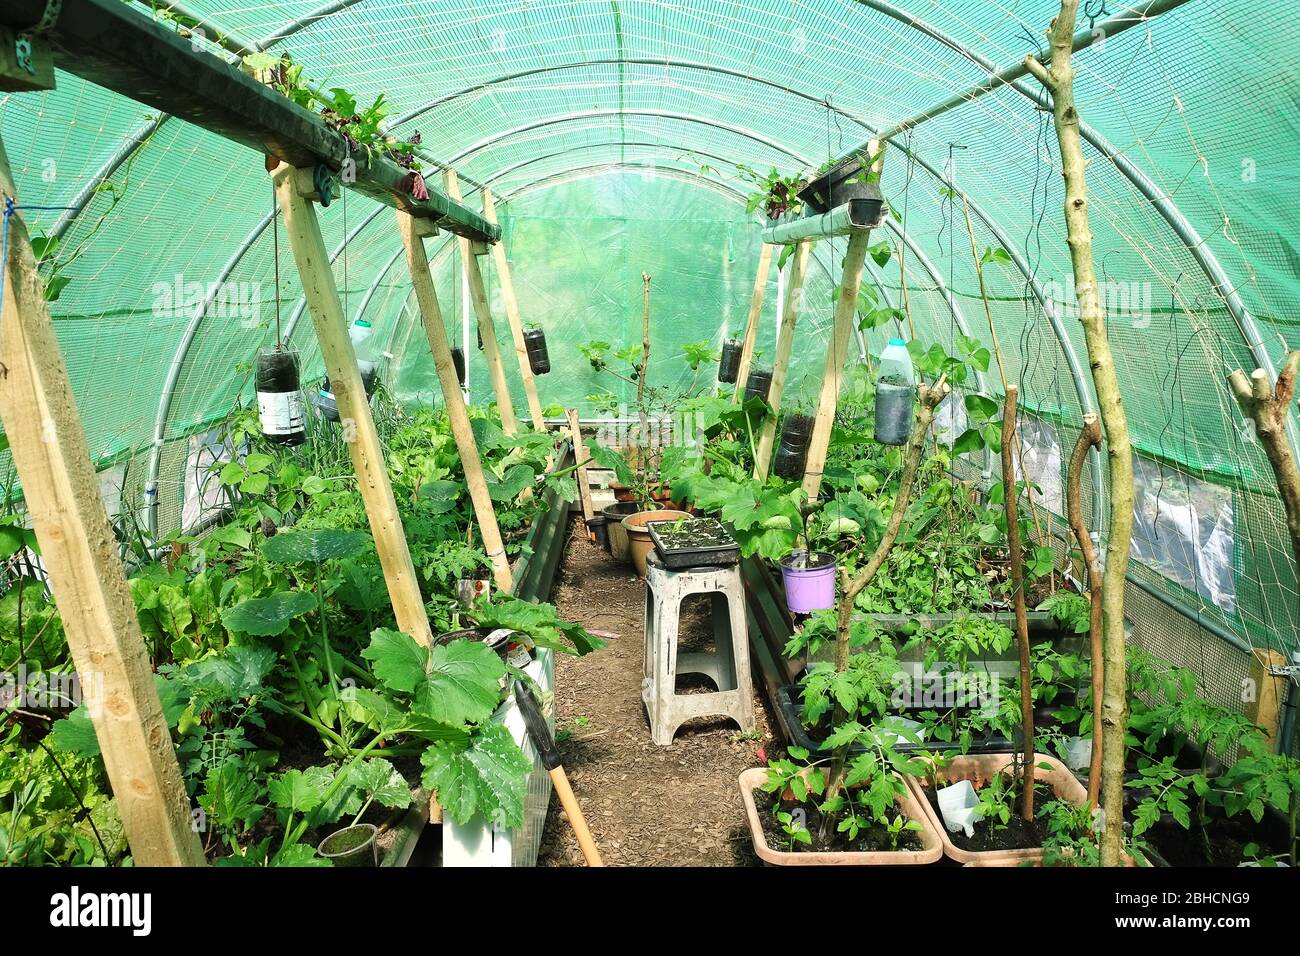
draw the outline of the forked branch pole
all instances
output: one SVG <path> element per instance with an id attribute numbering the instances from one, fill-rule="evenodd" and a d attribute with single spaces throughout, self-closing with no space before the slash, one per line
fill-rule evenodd
<path id="1" fill-rule="evenodd" d="M 1034 815 L 1034 751 L 1035 737 L 1028 626 L 1024 588 L 1023 547 L 1020 532 L 1014 458 L 1018 393 L 1018 385 L 1006 384 L 1001 441 L 1001 460 L 1008 543 L 1010 555 L 1010 574 L 1019 658 L 1024 788 L 1022 799 L 1022 817 L 1031 822 Z"/>
<path id="2" fill-rule="evenodd" d="M 1125 740 L 1128 711 L 1127 703 L 1124 598 L 1132 532 L 1134 495 L 1132 451 L 1128 426 L 1094 266 L 1079 118 L 1074 99 L 1072 55 L 1078 0 L 1064 0 L 1048 32 L 1051 54 L 1050 69 L 1029 55 L 1024 66 L 1050 92 L 1065 189 L 1064 214 L 1081 324 L 1084 332 L 1107 449 L 1109 470 L 1109 519 L 1106 559 L 1102 579 L 1103 713 L 1102 803 L 1106 811 L 1101 843 L 1101 863 L 1105 866 L 1122 866 Z"/>
<path id="3" fill-rule="evenodd" d="M 1249 378 L 1240 369 L 1231 373 L 1228 383 L 1243 412 L 1254 424 L 1256 435 L 1263 447 L 1273 470 L 1284 507 L 1298 573 L 1300 573 L 1300 473 L 1286 433 L 1287 416 L 1295 396 L 1297 375 L 1300 371 L 1300 350 L 1288 353 L 1275 384 L 1269 382 L 1266 371 L 1256 369 Z"/>
<path id="4" fill-rule="evenodd" d="M 913 430 L 904 454 L 899 486 L 883 536 L 868 562 L 856 576 L 850 578 L 846 569 L 841 568 L 842 593 L 838 612 L 835 651 L 835 666 L 837 671 L 845 671 L 848 666 L 852 617 L 856 598 L 872 581 L 889 555 L 899 535 L 910 500 L 929 430 L 937 407 L 951 390 L 944 375 L 932 387 L 923 383 L 918 386 L 920 401 Z M 826 794 L 827 801 L 834 796 L 843 781 L 848 749 L 846 745 L 835 752 Z"/>
<path id="5" fill-rule="evenodd" d="M 1102 699 L 1104 688 L 1104 668 L 1102 638 L 1102 568 L 1083 515 L 1082 498 L 1082 473 L 1089 451 L 1101 447 L 1101 428 L 1096 414 L 1084 414 L 1083 427 L 1068 465 L 1066 494 L 1068 521 L 1079 546 L 1090 595 L 1089 639 L 1093 712 L 1092 729 L 1092 748 L 1088 786 L 1088 798 L 1093 807 L 1097 805 L 1100 786 L 1103 748 Z"/>
<path id="6" fill-rule="evenodd" d="M 650 291 L 652 279 L 651 274 L 643 272 L 643 305 L 642 346 L 637 377 L 637 403 L 640 428 L 641 458 L 640 465 L 648 476 L 651 453 L 649 432 L 648 411 L 645 402 L 645 394 L 647 386 L 647 373 L 650 354 Z"/>

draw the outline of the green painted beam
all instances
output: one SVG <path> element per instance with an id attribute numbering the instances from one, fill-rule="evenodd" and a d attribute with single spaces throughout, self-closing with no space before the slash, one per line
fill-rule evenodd
<path id="1" fill-rule="evenodd" d="M 43 35 L 52 48 L 56 67 L 295 167 L 312 167 L 322 164 L 337 172 L 349 157 L 345 139 L 315 114 L 254 80 L 218 55 L 194 44 L 118 0 L 63 0 L 53 25 Z M 407 172 L 385 156 L 357 156 L 354 189 L 382 203 L 432 221 L 441 228 L 473 240 L 491 242 L 499 240 L 501 230 L 474 211 L 430 187 L 428 200 L 416 201 L 402 185 Z M 0 7 L 0 24 L 19 30 L 29 28 L 41 18 L 46 0 L 11 0 Z"/>

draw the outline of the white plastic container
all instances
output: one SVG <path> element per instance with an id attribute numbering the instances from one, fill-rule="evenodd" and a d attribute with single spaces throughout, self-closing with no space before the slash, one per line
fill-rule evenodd
<path id="1" fill-rule="evenodd" d="M 912 415 L 917 383 L 912 359 L 903 340 L 895 338 L 890 340 L 881 357 L 875 393 L 875 440 L 881 444 L 898 446 L 906 443 L 912 430 Z"/>
<path id="2" fill-rule="evenodd" d="M 937 790 L 938 803 L 945 827 L 951 834 L 961 830 L 969 838 L 974 836 L 974 824 L 981 821 L 983 815 L 978 805 L 979 799 L 970 780 L 963 780 L 951 785 Z"/>

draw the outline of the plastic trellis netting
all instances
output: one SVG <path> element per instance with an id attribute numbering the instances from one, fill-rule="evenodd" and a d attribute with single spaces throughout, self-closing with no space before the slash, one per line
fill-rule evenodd
<path id="1" fill-rule="evenodd" d="M 484 0 L 303 0 L 254 4 L 193 0 L 187 6 L 237 42 L 292 54 L 317 84 L 347 87 L 363 105 L 384 93 L 394 134 L 422 133 L 425 158 L 457 168 L 471 207 L 486 184 L 495 194 L 524 320 L 546 329 L 555 371 L 538 381 L 543 404 L 595 409 L 589 397 L 610 388 L 578 355 L 577 343 L 602 338 L 617 348 L 640 340 L 641 272 L 653 274 L 654 380 L 689 382 L 682 344 L 720 341 L 745 320 L 759 249 L 759 222 L 744 209 L 751 186 L 736 166 L 804 172 L 865 143 L 876 131 L 942 102 L 1040 47 L 1057 0 Z M 1296 574 L 1268 464 L 1225 387 L 1225 374 L 1300 347 L 1298 126 L 1291 91 L 1300 63 L 1300 26 L 1290 0 L 1189 0 L 1076 54 L 1078 107 L 1091 132 L 1084 144 L 1096 258 L 1140 468 L 1134 576 L 1249 645 L 1291 646 L 1295 640 Z M 113 473 L 114 503 L 136 509 L 152 447 L 163 447 L 172 524 L 185 522 L 206 490 L 191 474 L 210 427 L 250 394 L 249 368 L 257 349 L 282 332 L 302 353 L 309 378 L 321 375 L 312 328 L 283 235 L 277 276 L 271 188 L 259 155 L 63 73 L 55 91 L 0 99 L 0 128 L 25 204 L 77 208 L 31 214 L 34 230 L 61 237 L 67 283 L 52 306 L 94 457 Z M 909 304 L 920 341 L 950 344 L 961 333 L 992 343 L 966 230 L 968 208 L 978 249 L 1006 248 L 1014 257 L 985 267 L 993 323 L 1026 412 L 1027 464 L 1048 506 L 1060 509 L 1062 472 L 1091 396 L 1060 211 L 1062 196 L 1054 133 L 1029 79 L 958 106 L 894 139 L 880 185 L 900 218 L 878 233 L 894 256 L 866 274 L 888 307 Z M 349 315 L 367 316 L 392 357 L 391 382 L 406 401 L 437 401 L 438 393 L 391 211 L 355 194 L 320 213 Z M 818 243 L 803 302 L 788 400 L 809 398 L 820 374 L 843 241 Z M 466 302 L 455 241 L 445 235 L 428 244 L 447 325 L 469 355 L 471 397 L 492 398 Z M 772 356 L 779 281 L 772 270 L 758 346 Z M 1084 4 L 1081 29 L 1124 13 L 1135 0 Z M 509 341 L 491 262 L 483 258 L 501 341 Z M 1077 384 L 1066 356 L 1072 349 L 1086 375 Z M 865 337 L 877 353 L 888 328 Z M 1089 502 L 1106 497 L 1088 481 Z"/>

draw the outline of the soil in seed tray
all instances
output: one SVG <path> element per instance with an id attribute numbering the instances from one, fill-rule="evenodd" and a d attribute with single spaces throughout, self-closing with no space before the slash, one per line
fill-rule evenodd
<path id="1" fill-rule="evenodd" d="M 756 731 L 743 735 L 729 719 L 704 718 L 684 725 L 669 748 L 653 744 L 641 697 L 645 587 L 628 565 L 618 565 L 575 525 L 552 599 L 562 616 L 608 634 L 606 648 L 580 659 L 556 654 L 555 701 L 559 747 L 568 777 L 606 864 L 613 866 L 757 866 L 737 779 L 742 770 L 763 765 L 775 749 L 763 694 L 754 692 Z M 557 800 L 552 800 L 539 854 L 538 866 L 583 866 L 583 858 Z M 702 611 L 691 607 L 683 612 L 681 650 L 701 649 L 711 641 Z M 692 675 L 679 683 L 678 693 L 712 690 L 708 679 Z"/>
<path id="2" fill-rule="evenodd" d="M 824 818 L 815 806 L 794 804 L 779 807 L 776 796 L 759 793 L 754 794 L 758 804 L 759 817 L 768 846 L 773 849 L 792 852 L 852 852 L 919 851 L 924 849 L 924 843 L 915 831 L 906 831 L 900 835 L 895 846 L 885 826 L 877 824 L 859 831 L 855 839 L 849 840 L 846 833 L 837 832 L 836 822 L 831 822 L 825 841 L 820 834 Z M 784 809 L 788 812 L 798 807 L 806 814 L 805 824 L 812 838 L 811 844 L 792 842 L 775 817 L 775 809 Z"/>
<path id="3" fill-rule="evenodd" d="M 984 822 L 974 825 L 974 837 L 967 837 L 964 831 L 948 832 L 948 836 L 953 845 L 962 851 L 977 852 L 1037 848 L 1042 846 L 1048 836 L 1047 822 L 1041 817 L 1036 815 L 1033 821 L 1025 821 L 1019 814 L 1019 790 L 1012 806 L 1012 815 L 1005 828 L 998 829 L 993 825 Z M 1057 799 L 1051 785 L 1041 781 L 1035 781 L 1035 813 L 1046 803 Z M 943 817 L 939 807 L 935 788 L 927 785 L 924 790 L 935 817 L 943 827 Z"/>
<path id="4" fill-rule="evenodd" d="M 680 551 L 731 546 L 735 544 L 734 540 L 719 523 L 713 520 L 684 521 L 680 524 L 662 523 L 666 526 L 654 529 L 665 549 L 671 551 Z"/>

